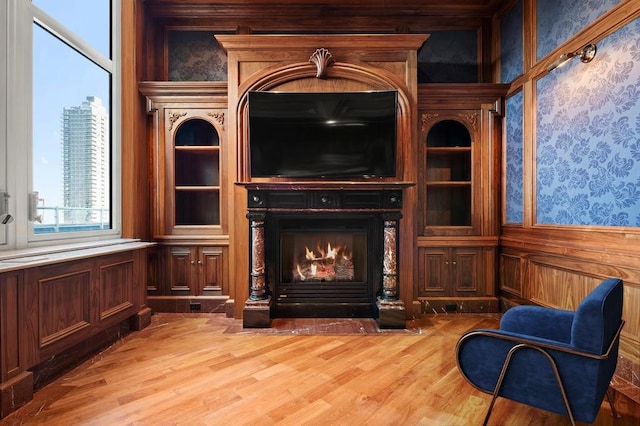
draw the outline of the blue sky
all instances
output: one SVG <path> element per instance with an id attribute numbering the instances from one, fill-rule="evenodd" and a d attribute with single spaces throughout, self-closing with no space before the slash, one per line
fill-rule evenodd
<path id="1" fill-rule="evenodd" d="M 98 96 L 108 110 L 109 106 L 109 74 L 34 23 L 33 30 L 34 49 L 33 54 L 33 190 L 38 191 L 46 206 L 62 205 L 61 126 L 61 114 L 65 107 L 78 106 L 89 96 Z M 109 56 L 109 0 L 32 0 L 34 4 L 61 23 L 105 56 Z"/>

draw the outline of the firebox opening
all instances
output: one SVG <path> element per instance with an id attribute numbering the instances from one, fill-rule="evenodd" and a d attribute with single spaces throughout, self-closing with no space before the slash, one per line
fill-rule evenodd
<path id="1" fill-rule="evenodd" d="M 366 232 L 349 232 L 287 231 L 281 234 L 282 283 L 344 282 L 367 282 L 367 237 Z"/>
<path id="2" fill-rule="evenodd" d="M 376 290 L 376 283 L 381 283 L 381 263 L 374 260 L 381 258 L 382 233 L 379 216 L 368 213 L 331 214 L 279 214 L 272 214 L 267 225 L 270 231 L 267 235 L 266 256 L 268 273 L 268 280 L 274 300 L 272 317 L 373 317 Z"/>

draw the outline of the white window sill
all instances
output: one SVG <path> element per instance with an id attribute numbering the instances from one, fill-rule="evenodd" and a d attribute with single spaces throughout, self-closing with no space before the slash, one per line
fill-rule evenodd
<path id="1" fill-rule="evenodd" d="M 33 248 L 6 251 L 0 253 L 0 273 L 5 272 L 50 264 L 58 263 L 120 252 L 154 246 L 156 243 L 144 242 L 134 239 L 114 239 L 108 240 Z"/>

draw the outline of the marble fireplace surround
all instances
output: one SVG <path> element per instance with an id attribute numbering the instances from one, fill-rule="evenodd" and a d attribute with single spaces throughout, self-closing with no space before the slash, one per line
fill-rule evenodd
<path id="1" fill-rule="evenodd" d="M 326 220 L 331 217 L 352 218 L 357 222 L 363 222 L 363 227 L 383 234 L 372 235 L 369 244 L 378 247 L 377 241 L 382 241 L 381 248 L 366 250 L 379 258 L 367 259 L 369 263 L 380 269 L 378 274 L 369 272 L 367 282 L 372 298 L 367 302 L 372 306 L 367 310 L 381 328 L 404 328 L 406 315 L 403 302 L 399 299 L 398 262 L 400 254 L 398 245 L 402 204 L 403 189 L 413 185 L 405 182 L 377 182 L 373 183 L 353 182 L 315 183 L 241 183 L 247 190 L 247 216 L 249 224 L 249 261 L 248 281 L 250 285 L 250 294 L 243 311 L 243 326 L 248 328 L 269 327 L 279 302 L 272 296 L 276 284 L 273 269 L 280 266 L 274 265 L 274 256 L 266 256 L 266 247 L 278 247 L 280 237 L 269 228 L 281 215 L 292 216 L 298 221 L 309 221 L 311 227 L 316 220 Z M 344 301 L 324 305 L 327 312 L 362 312 L 361 306 Z M 308 309 L 313 312 L 310 316 L 323 317 L 323 309 L 310 302 L 297 305 L 294 309 L 303 310 Z M 366 224 L 377 220 L 373 227 Z M 286 304 L 281 303 L 282 309 L 286 309 Z"/>

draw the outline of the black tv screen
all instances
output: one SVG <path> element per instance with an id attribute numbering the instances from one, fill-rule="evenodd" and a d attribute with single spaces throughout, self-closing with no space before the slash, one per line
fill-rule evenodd
<path id="1" fill-rule="evenodd" d="M 366 177 L 395 177 L 396 153 L 396 129 L 397 91 L 374 91 L 370 92 L 345 92 L 341 93 L 327 92 L 249 92 L 248 99 L 250 169 L 251 177 L 340 178 Z"/>

